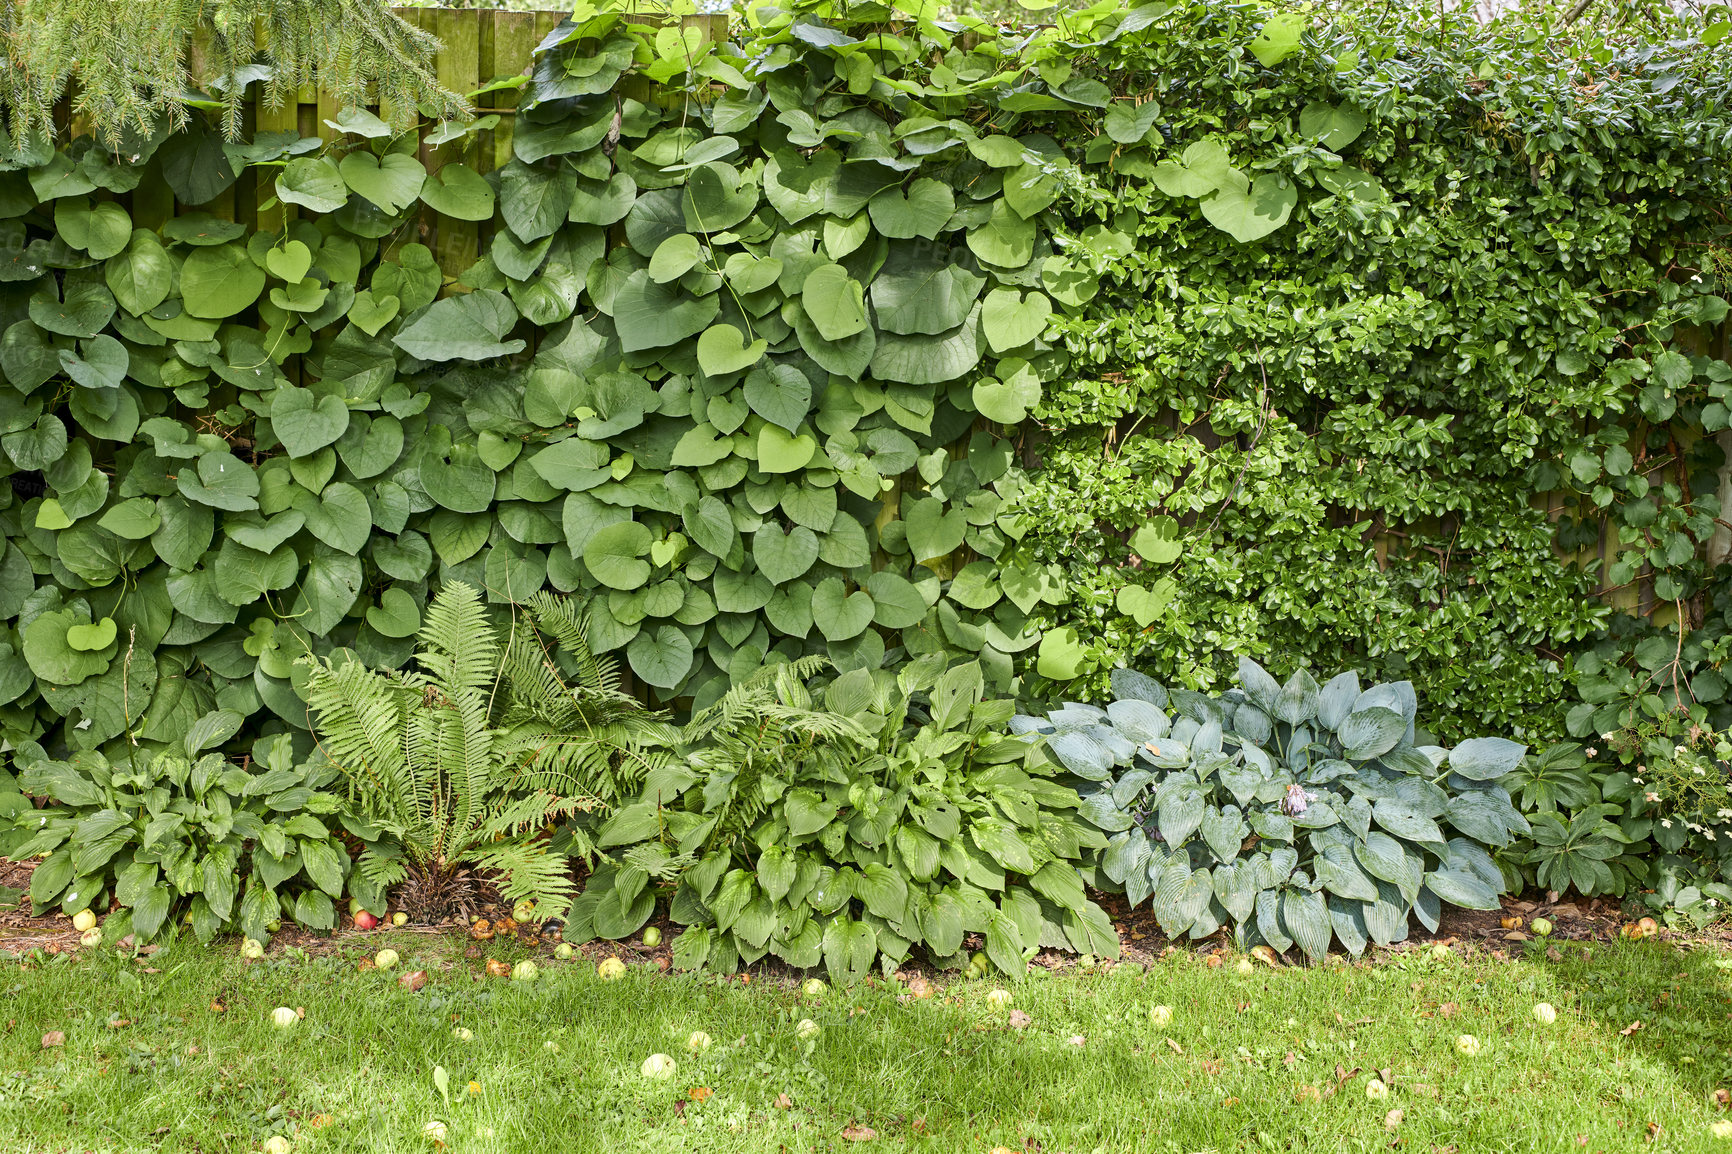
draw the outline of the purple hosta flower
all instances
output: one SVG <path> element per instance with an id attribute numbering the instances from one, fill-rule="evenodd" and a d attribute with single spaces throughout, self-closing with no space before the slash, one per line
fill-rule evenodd
<path id="1" fill-rule="evenodd" d="M 1280 805 L 1280 810 L 1290 816 L 1299 816 L 1305 812 L 1309 803 L 1315 799 L 1316 794 L 1308 791 L 1296 783 L 1287 787 L 1286 793 Z"/>

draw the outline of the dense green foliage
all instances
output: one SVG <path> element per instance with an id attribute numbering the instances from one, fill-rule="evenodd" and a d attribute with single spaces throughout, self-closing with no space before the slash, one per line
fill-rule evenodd
<path id="1" fill-rule="evenodd" d="M 433 587 L 464 581 L 502 612 L 547 587 L 595 597 L 580 643 L 622 661 L 661 698 L 708 706 L 763 662 L 821 656 L 845 675 L 937 654 L 979 666 L 985 690 L 1034 698 L 1099 695 L 1126 664 L 1206 690 L 1237 653 L 1412 682 L 1444 740 L 1487 729 L 1545 736 L 1621 729 L 1638 709 L 1692 700 L 1724 722 L 1724 571 L 1709 567 L 1732 368 L 1693 351 L 1727 312 L 1720 292 L 1729 53 L 1698 43 L 1557 43 L 1527 31 L 1356 17 L 1312 27 L 1290 14 L 1201 1 L 1087 9 L 1028 36 L 904 19 L 877 5 L 756 10 L 721 44 L 584 6 L 541 46 L 516 114 L 511 162 L 487 176 L 457 161 L 428 174 L 411 139 L 355 109 L 332 147 L 284 133 L 231 142 L 202 120 L 116 155 L 86 140 L 12 154 L 0 172 L 0 450 L 12 479 L 0 561 L 0 735 L 53 753 L 173 749 L 214 708 L 246 719 L 236 741 L 309 726 L 305 656 L 404 667 Z M 130 195 L 148 179 L 195 208 L 262 176 L 288 223 L 258 233 L 198 212 L 138 228 Z M 411 226 L 485 222 L 486 253 L 451 286 Z M 486 120 L 436 128 L 427 139 L 474 160 Z M 1599 592 L 1670 610 L 1684 631 L 1612 611 Z M 1561 676 L 1575 676 L 1585 702 L 1565 717 Z"/>
<path id="2" fill-rule="evenodd" d="M 285 915 L 310 928 L 331 929 L 350 874 L 351 856 L 336 834 L 341 797 L 329 790 L 336 776 L 331 770 L 296 763 L 286 734 L 261 741 L 256 766 L 231 765 L 219 754 L 200 751 L 232 735 L 244 719 L 221 711 L 202 718 L 189 733 L 183 750 L 113 765 L 100 752 L 81 752 L 64 761 L 30 758 L 19 780 L 24 790 L 51 803 L 19 818 L 20 841 L 8 851 L 19 861 L 46 854 L 31 875 L 29 897 L 38 910 L 56 907 L 71 915 L 87 908 L 107 912 L 111 900 L 121 908 L 102 928 L 110 943 L 132 933 L 144 941 L 184 919 L 202 943 L 224 930 L 239 929 L 252 938 L 268 940 L 271 925 Z"/>
<path id="3" fill-rule="evenodd" d="M 1121 886 L 1133 906 L 1150 899 L 1165 934 L 1203 938 L 1230 924 L 1239 948 L 1299 949 L 1320 959 L 1336 938 L 1353 954 L 1406 939 L 1410 912 L 1435 931 L 1443 903 L 1478 909 L 1497 909 L 1504 882 L 1485 846 L 1500 847 L 1528 828 L 1500 782 L 1521 762 L 1525 747 L 1501 738 L 1471 738 L 1448 750 L 1430 744 L 1417 725 L 1413 685 L 1404 682 L 1361 688 L 1356 674 L 1344 672 L 1321 685 L 1303 669 L 1282 686 L 1255 662 L 1241 658 L 1237 688 L 1218 698 L 1167 689 L 1144 675 L 1121 669 L 1112 676 L 1115 698 L 1104 708 L 1071 702 L 1043 719 L 1018 717 L 1017 730 L 1044 734 L 1044 749 L 1080 781 L 1084 796 L 1080 812 L 1110 836 L 1096 880 Z"/>
<path id="4" fill-rule="evenodd" d="M 1106 843 L 1077 816 L 1078 795 L 1030 762 L 1036 746 L 1001 732 L 1015 710 L 1012 701 L 985 698 L 982 670 L 973 662 L 951 666 L 933 654 L 898 670 L 848 670 L 813 692 L 800 680 L 801 666 L 779 666 L 737 688 L 687 728 L 678 758 L 649 775 L 642 799 L 617 811 L 596 839 L 613 857 L 588 883 L 566 930 L 567 939 L 628 938 L 652 915 L 658 888 L 671 892 L 670 916 L 688 927 L 675 942 L 675 963 L 725 972 L 770 954 L 794 967 L 825 966 L 833 980 L 854 982 L 878 966 L 890 973 L 919 945 L 927 961 L 950 968 L 964 965 L 964 935 L 979 934 L 990 964 L 1016 977 L 1040 947 L 1116 957 L 1118 940 L 1106 914 L 1085 896 L 1080 866 Z"/>
<path id="5" fill-rule="evenodd" d="M 417 903 L 440 915 L 461 904 L 464 893 L 440 893 L 465 865 L 494 874 L 506 900 L 532 900 L 545 916 L 561 916 L 574 889 L 566 854 L 554 850 L 542 835 L 549 824 L 601 806 L 612 782 L 642 776 L 651 760 L 644 743 L 659 740 L 663 729 L 641 704 L 619 692 L 611 665 L 596 661 L 581 642 L 581 617 L 545 594 L 536 597 L 502 643 L 477 592 L 459 581 L 443 587 L 426 614 L 413 669 L 380 672 L 353 660 L 318 660 L 307 680 L 307 699 L 318 720 L 318 764 L 330 764 L 346 779 L 354 809 L 373 839 L 388 838 L 392 852 L 363 854 L 358 868 L 373 886 L 384 887 L 412 878 L 426 896 Z M 551 654 L 534 625 L 545 626 L 566 649 Z"/>

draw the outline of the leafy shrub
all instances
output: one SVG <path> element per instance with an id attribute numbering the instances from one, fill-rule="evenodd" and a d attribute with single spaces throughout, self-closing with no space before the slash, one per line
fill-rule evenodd
<path id="1" fill-rule="evenodd" d="M 573 889 L 566 854 L 551 851 L 542 833 L 551 820 L 602 806 L 623 780 L 641 776 L 654 759 L 648 745 L 666 732 L 643 705 L 618 691 L 615 667 L 591 654 L 582 641 L 582 615 L 549 595 L 535 597 L 503 642 L 474 588 L 452 581 L 433 601 L 420 634 L 419 671 L 377 672 L 359 663 L 314 659 L 306 698 L 318 715 L 321 751 L 346 780 L 360 818 L 401 845 L 402 850 L 362 854 L 359 870 L 373 885 L 390 885 L 410 878 L 409 904 L 430 915 L 465 906 L 474 880 L 469 868 L 496 873 L 506 899 L 531 898 L 546 915 L 564 911 Z M 557 644 L 549 651 L 535 625 L 547 628 Z"/>
<path id="2" fill-rule="evenodd" d="M 1106 842 L 1076 815 L 1077 793 L 1029 767 L 1032 743 L 1001 733 L 1014 712 L 1011 701 L 985 699 L 983 671 L 972 661 L 946 670 L 942 655 L 927 655 L 896 671 L 856 669 L 839 675 L 815 695 L 801 680 L 810 663 L 771 667 L 695 718 L 684 734 L 679 757 L 650 774 L 642 800 L 617 812 L 598 838 L 616 859 L 599 871 L 575 907 L 567 934 L 624 937 L 642 924 L 654 906 L 653 876 L 672 883 L 671 917 L 689 927 L 674 943 L 677 964 L 726 971 L 769 954 L 802 969 L 823 963 L 836 981 L 859 980 L 875 963 L 890 971 L 919 947 L 939 965 L 961 964 L 966 934 L 981 934 L 989 961 L 1007 974 L 1020 975 L 1035 950 L 1050 947 L 1116 956 L 1118 940 L 1106 915 L 1085 894 L 1078 861 Z"/>
<path id="3" fill-rule="evenodd" d="M 1672 923 L 1703 927 L 1732 909 L 1732 781 L 1732 739 L 1708 727 L 1706 711 L 1699 705 L 1684 709 L 1642 708 L 1640 722 L 1601 734 L 1591 747 L 1565 741 L 1529 757 L 1511 778 L 1521 783 L 1518 797 L 1532 824 L 1532 834 L 1498 855 L 1512 885 L 1526 881 L 1561 892 L 1572 887 L 1584 896 L 1621 895 Z"/>
<path id="4" fill-rule="evenodd" d="M 1230 923 L 1241 949 L 1265 943 L 1281 953 L 1296 944 L 1312 958 L 1323 956 L 1334 937 L 1353 953 L 1405 939 L 1410 911 L 1435 930 L 1444 902 L 1471 908 L 1496 908 L 1504 878 L 1484 846 L 1500 846 L 1528 828 L 1500 782 L 1521 760 L 1525 747 L 1501 738 L 1475 738 L 1450 749 L 1416 744 L 1416 698 L 1409 683 L 1380 684 L 1362 691 L 1356 673 L 1343 673 L 1321 686 L 1303 668 L 1283 686 L 1249 659 L 1240 659 L 1238 688 L 1218 698 L 1164 687 L 1144 675 L 1121 669 L 1111 677 L 1116 699 L 1104 708 L 1069 703 L 1044 718 L 1016 717 L 1016 731 L 1042 734 L 1044 753 L 1073 774 L 1084 794 L 1080 812 L 1110 836 L 1098 866 L 1099 880 L 1122 886 L 1133 905 L 1149 899 L 1165 933 L 1201 938 Z"/>
<path id="5" fill-rule="evenodd" d="M 27 759 L 19 781 L 25 792 L 53 801 L 53 807 L 20 813 L 17 824 L 29 835 L 10 852 L 18 861 L 47 853 L 31 875 L 29 895 L 37 911 L 56 905 L 69 914 L 88 908 L 104 912 L 111 898 L 124 908 L 104 924 L 105 937 L 112 941 L 131 933 L 141 940 L 154 938 L 184 914 L 200 942 L 231 928 L 265 941 L 270 923 L 285 915 L 310 928 L 329 929 L 335 925 L 335 900 L 343 895 L 352 860 L 336 834 L 341 798 L 327 789 L 336 773 L 315 763 L 296 764 L 288 735 L 260 739 L 253 766 L 236 765 L 202 749 L 229 738 L 243 721 L 238 714 L 217 711 L 194 724 L 180 753 L 164 753 L 132 762 L 112 762 L 98 751 L 81 751 L 62 761 L 39 756 Z"/>

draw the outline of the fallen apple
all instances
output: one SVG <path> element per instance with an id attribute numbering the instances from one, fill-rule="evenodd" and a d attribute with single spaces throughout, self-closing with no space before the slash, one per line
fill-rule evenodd
<path id="1" fill-rule="evenodd" d="M 535 962 L 531 960 L 524 960 L 517 963 L 511 970 L 510 975 L 512 980 L 522 982 L 534 982 L 539 977 L 539 971 Z"/>
<path id="2" fill-rule="evenodd" d="M 452 1028 L 451 1035 L 455 1040 L 466 1043 L 472 1041 L 474 1037 L 473 1033 L 470 1029 L 460 1026 Z"/>
<path id="3" fill-rule="evenodd" d="M 518 923 L 527 923 L 532 920 L 535 907 L 534 902 L 524 898 L 514 904 L 511 917 Z"/>
<path id="4" fill-rule="evenodd" d="M 400 960 L 397 950 L 387 948 L 379 951 L 373 959 L 378 970 L 388 970 L 396 966 Z"/>
<path id="5" fill-rule="evenodd" d="M 265 953 L 265 948 L 259 940 L 250 937 L 243 940 L 240 951 L 243 957 L 249 960 L 257 960 L 263 957 Z"/>
<path id="6" fill-rule="evenodd" d="M 280 1006 L 271 1011 L 271 1022 L 279 1029 L 288 1029 L 294 1026 L 298 1021 L 299 1017 L 294 1009 Z"/>
<path id="7" fill-rule="evenodd" d="M 822 997 L 828 989 L 826 982 L 819 978 L 813 977 L 806 980 L 802 985 L 802 992 L 805 997 L 812 998 Z"/>
<path id="8" fill-rule="evenodd" d="M 989 992 L 987 996 L 988 1001 L 995 1005 L 1004 1006 L 1011 1004 L 1013 996 L 1010 990 L 999 988 Z"/>
<path id="9" fill-rule="evenodd" d="M 1541 937 L 1548 937 L 1552 932 L 1555 926 L 1550 920 L 1544 917 L 1536 917 L 1531 921 L 1530 928 L 1535 935 Z"/>
<path id="10" fill-rule="evenodd" d="M 403 911 L 396 911 L 391 916 L 391 924 L 396 927 L 400 927 L 406 925 L 409 920 L 409 915 Z"/>
<path id="11" fill-rule="evenodd" d="M 574 956 L 576 951 L 571 944 L 562 942 L 554 948 L 553 954 L 556 959 L 563 960 L 569 960 Z"/>
<path id="12" fill-rule="evenodd" d="M 709 1049 L 712 1044 L 712 1037 L 706 1032 L 700 1030 L 691 1032 L 686 1042 L 686 1048 L 695 1054 Z"/>
<path id="13" fill-rule="evenodd" d="M 1469 1057 L 1477 1056 L 1481 1050 L 1481 1043 L 1475 1035 L 1464 1034 L 1457 1037 L 1455 1041 L 1455 1048 L 1463 1055 Z"/>
<path id="14" fill-rule="evenodd" d="M 87 908 L 80 911 L 73 916 L 72 921 L 74 928 L 82 933 L 90 930 L 97 925 L 97 917 L 91 909 Z"/>
<path id="15" fill-rule="evenodd" d="M 1165 1005 L 1156 1005 L 1149 1011 L 1149 1017 L 1151 1024 L 1158 1028 L 1164 1028 L 1171 1024 L 1173 1016 L 1172 1007 Z"/>
<path id="16" fill-rule="evenodd" d="M 80 945 L 87 948 L 100 945 L 103 939 L 103 932 L 95 927 L 83 932 L 80 936 Z"/>
<path id="17" fill-rule="evenodd" d="M 1255 974 L 1255 964 L 1248 958 L 1243 958 L 1237 963 L 1235 968 L 1238 975 L 1243 976 L 1249 976 Z"/>
<path id="18" fill-rule="evenodd" d="M 508 977 L 512 971 L 510 963 L 500 959 L 488 959 L 486 966 L 486 971 L 489 976 L 496 977 Z"/>
<path id="19" fill-rule="evenodd" d="M 362 909 L 353 916 L 353 922 L 356 928 L 365 931 L 375 930 L 379 923 L 379 919 L 369 911 Z"/>
<path id="20" fill-rule="evenodd" d="M 263 1148 L 264 1154 L 289 1154 L 292 1148 L 288 1138 L 279 1134 L 271 1137 L 265 1142 Z"/>
<path id="21" fill-rule="evenodd" d="M 443 1121 L 433 1120 L 425 1124 L 422 1132 L 424 1137 L 435 1143 L 443 1145 L 447 1137 L 447 1129 Z"/>
<path id="22" fill-rule="evenodd" d="M 1373 1100 L 1382 1100 L 1387 1098 L 1389 1094 L 1389 1088 L 1384 1082 L 1377 1078 L 1372 1078 L 1366 1085 L 1366 1096 Z"/>
<path id="23" fill-rule="evenodd" d="M 626 972 L 626 965 L 619 958 L 609 958 L 602 961 L 597 968 L 598 975 L 602 980 L 609 981 L 616 980 L 624 976 Z"/>
<path id="24" fill-rule="evenodd" d="M 809 1039 L 818 1036 L 822 1029 L 812 1019 L 802 1019 L 797 1023 L 796 1032 L 797 1036 L 802 1039 Z"/>
<path id="25" fill-rule="evenodd" d="M 417 970 L 405 973 L 397 979 L 399 986 L 411 992 L 417 992 L 426 986 L 428 979 L 428 973 L 424 970 Z"/>
<path id="26" fill-rule="evenodd" d="M 677 1063 L 667 1054 L 655 1053 L 646 1058 L 640 1066 L 640 1072 L 643 1077 L 653 1080 L 662 1081 L 670 1079 L 677 1070 Z"/>
<path id="27" fill-rule="evenodd" d="M 1543 1025 L 1551 1025 L 1557 1020 L 1557 1012 L 1550 1003 L 1542 1002 L 1535 1005 L 1532 1010 L 1532 1015 L 1536 1021 Z"/>
<path id="28" fill-rule="evenodd" d="M 662 942 L 662 933 L 660 929 L 654 926 L 645 928 L 642 934 L 643 945 L 647 948 L 657 948 Z"/>

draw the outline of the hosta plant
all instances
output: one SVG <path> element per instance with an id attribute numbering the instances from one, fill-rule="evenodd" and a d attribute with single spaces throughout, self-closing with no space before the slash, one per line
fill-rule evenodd
<path id="1" fill-rule="evenodd" d="M 689 927 L 674 944 L 678 964 L 727 971 L 768 954 L 801 968 L 824 964 L 835 982 L 857 981 L 875 965 L 891 971 L 918 947 L 939 965 L 961 965 L 967 935 L 978 934 L 992 965 L 1018 976 L 1034 952 L 1048 947 L 1115 957 L 1118 941 L 1106 914 L 1087 898 L 1078 864 L 1106 840 L 1076 814 L 1077 793 L 1028 766 L 1033 743 L 1002 733 L 1013 713 L 1012 702 L 984 699 L 983 671 L 973 662 L 945 669 L 943 656 L 930 655 L 895 671 L 858 669 L 841 674 L 814 695 L 792 666 L 771 669 L 695 720 L 679 759 L 651 773 L 643 801 L 618 812 L 598 840 L 619 853 L 611 872 L 590 885 L 573 916 L 589 904 L 588 932 L 623 937 L 649 916 L 655 873 L 674 879 L 671 916 Z"/>
<path id="2" fill-rule="evenodd" d="M 306 927 L 330 929 L 350 871 L 350 857 L 336 835 L 340 796 L 327 790 L 336 775 L 326 767 L 296 762 L 288 735 L 260 739 L 255 748 L 256 761 L 240 766 L 204 749 L 229 739 L 243 722 L 239 714 L 218 710 L 192 725 L 180 751 L 114 763 L 97 751 L 76 752 L 64 761 L 27 753 L 19 780 L 26 793 L 49 800 L 49 808 L 24 810 L 16 821 L 27 838 L 10 852 L 18 861 L 46 854 L 31 876 L 29 895 L 37 911 L 56 906 L 68 913 L 122 907 L 103 927 L 110 941 L 131 933 L 143 941 L 184 920 L 202 942 L 231 927 L 254 939 L 267 940 L 269 923 L 287 915 Z"/>
<path id="3" fill-rule="evenodd" d="M 1230 925 L 1241 949 L 1264 943 L 1281 953 L 1296 945 L 1313 959 L 1326 953 L 1334 937 L 1353 954 L 1406 937 L 1410 911 L 1435 930 L 1444 903 L 1473 908 L 1496 908 L 1504 879 L 1487 850 L 1528 829 L 1500 781 L 1520 762 L 1526 747 L 1497 737 L 1466 740 L 1451 750 L 1416 743 L 1416 697 L 1407 682 L 1361 688 L 1355 673 L 1343 673 L 1321 686 L 1303 669 L 1283 686 L 1253 661 L 1240 660 L 1239 687 L 1217 698 L 1163 687 L 1146 676 L 1122 669 L 1112 676 L 1115 699 L 1104 707 L 1068 703 L 1045 718 L 1014 718 L 1013 731 L 1043 734 L 1045 754 L 1072 773 L 1084 797 L 1080 811 L 1110 838 L 1097 866 L 1099 881 L 1122 886 L 1133 905 L 1149 900 L 1165 933 L 1200 938 Z"/>

